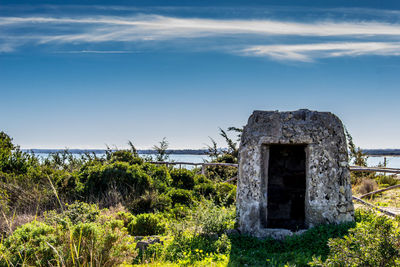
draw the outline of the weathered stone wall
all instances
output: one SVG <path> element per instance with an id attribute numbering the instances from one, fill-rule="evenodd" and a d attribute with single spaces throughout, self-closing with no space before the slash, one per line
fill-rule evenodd
<path id="1" fill-rule="evenodd" d="M 267 204 L 267 192 L 262 185 L 268 179 L 265 164 L 266 159 L 263 153 L 268 155 L 268 145 L 277 144 L 299 144 L 306 145 L 306 184 L 305 207 L 305 220 L 306 228 L 325 223 L 339 223 L 353 220 L 354 214 L 352 199 L 346 142 L 342 123 L 336 116 L 328 112 L 320 112 L 304 110 L 289 112 L 267 111 L 255 111 L 250 117 L 242 135 L 239 153 L 239 175 L 237 193 L 237 220 L 240 232 L 259 237 L 271 236 L 276 238 L 280 238 L 293 232 L 283 229 L 272 229 L 264 228 L 261 223 L 262 212 Z"/>

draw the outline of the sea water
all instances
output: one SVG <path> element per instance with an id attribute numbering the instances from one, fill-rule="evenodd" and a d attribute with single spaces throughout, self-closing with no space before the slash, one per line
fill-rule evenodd
<path id="1" fill-rule="evenodd" d="M 169 154 L 166 161 L 177 162 L 182 162 L 201 163 L 205 161 L 209 161 L 211 159 L 207 155 L 203 155 L 181 154 Z M 369 156 L 367 159 L 367 164 L 371 167 L 375 167 L 384 162 L 385 157 L 387 162 L 387 167 L 392 168 L 400 168 L 400 156 L 385 156 L 387 157 L 381 156 L 377 157 Z M 154 154 L 140 154 L 138 155 L 145 158 L 152 157 L 154 161 L 157 155 Z M 50 155 L 47 153 L 37 153 L 36 155 L 43 159 Z M 72 155 L 76 157 L 80 157 L 82 155 L 77 153 Z M 95 154 L 99 157 L 105 157 L 105 154 Z M 192 168 L 191 165 L 183 165 L 182 167 Z"/>

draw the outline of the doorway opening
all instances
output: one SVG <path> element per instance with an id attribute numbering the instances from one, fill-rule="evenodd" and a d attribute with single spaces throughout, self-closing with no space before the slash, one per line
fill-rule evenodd
<path id="1" fill-rule="evenodd" d="M 305 145 L 269 145 L 268 177 L 267 212 L 267 228 L 283 228 L 295 231 L 299 229 L 305 229 L 305 201 L 306 179 L 306 158 Z"/>

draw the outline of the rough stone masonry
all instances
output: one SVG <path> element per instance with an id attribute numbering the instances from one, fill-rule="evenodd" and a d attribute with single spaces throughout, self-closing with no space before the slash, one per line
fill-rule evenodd
<path id="1" fill-rule="evenodd" d="M 250 117 L 242 135 L 239 153 L 239 175 L 237 191 L 237 221 L 241 233 L 259 237 L 265 237 L 269 236 L 279 239 L 297 232 L 302 232 L 318 224 L 337 223 L 352 221 L 354 217 L 348 160 L 347 148 L 343 125 L 339 118 L 331 113 L 306 110 L 303 109 L 291 112 L 265 111 L 254 111 Z"/>

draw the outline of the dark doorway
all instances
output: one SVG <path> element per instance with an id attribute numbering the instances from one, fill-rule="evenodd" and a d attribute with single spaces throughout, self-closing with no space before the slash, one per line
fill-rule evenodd
<path id="1" fill-rule="evenodd" d="M 305 197 L 306 181 L 305 166 L 306 162 L 305 145 L 270 145 L 269 150 L 268 179 L 267 210 L 267 228 L 283 228 L 291 230 L 305 229 Z"/>

